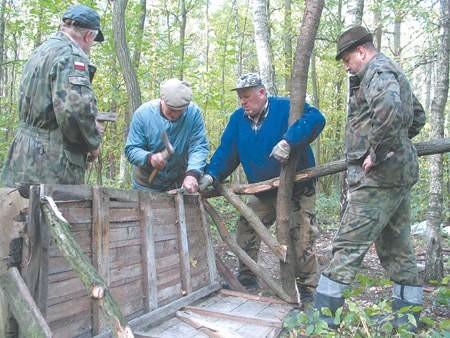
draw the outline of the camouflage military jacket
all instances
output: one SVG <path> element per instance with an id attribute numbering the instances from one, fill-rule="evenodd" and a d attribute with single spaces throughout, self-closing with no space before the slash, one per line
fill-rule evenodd
<path id="1" fill-rule="evenodd" d="M 346 158 L 348 162 L 348 181 L 350 186 L 410 186 L 418 179 L 418 167 L 416 151 L 410 139 L 419 133 L 425 122 L 425 111 L 415 96 L 405 75 L 398 65 L 381 53 L 375 56 L 361 72 L 349 78 L 349 95 L 345 141 L 346 153 Z M 365 175 L 362 169 L 362 163 L 368 154 L 376 165 Z"/>
<path id="2" fill-rule="evenodd" d="M 96 99 L 90 83 L 96 67 L 91 66 L 87 56 L 76 42 L 62 32 L 57 32 L 33 52 L 23 70 L 19 94 L 19 112 L 20 124 L 10 149 L 2 177 L 4 184 L 11 186 L 15 183 L 45 183 L 80 184 L 84 182 L 85 162 L 87 153 L 97 148 L 101 141 L 101 137 L 95 126 L 95 119 L 97 112 Z"/>

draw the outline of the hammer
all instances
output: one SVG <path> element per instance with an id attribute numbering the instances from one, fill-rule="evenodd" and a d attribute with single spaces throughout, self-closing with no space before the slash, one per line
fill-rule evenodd
<path id="1" fill-rule="evenodd" d="M 174 153 L 174 149 L 171 143 L 170 142 L 168 137 L 164 129 L 161 133 L 161 140 L 165 146 L 165 148 L 162 152 L 163 157 L 167 160 Z M 154 168 L 150 175 L 148 179 L 148 183 L 151 184 L 158 171 L 158 169 Z"/>

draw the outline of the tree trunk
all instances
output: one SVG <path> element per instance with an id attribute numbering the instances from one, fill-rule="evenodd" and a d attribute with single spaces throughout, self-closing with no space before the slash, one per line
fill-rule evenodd
<path id="1" fill-rule="evenodd" d="M 431 156 L 430 165 L 430 185 L 429 194 L 430 198 L 428 215 L 427 248 L 427 255 L 425 273 L 425 280 L 441 280 L 443 276 L 442 240 L 440 232 L 440 225 L 442 221 L 443 198 L 442 194 L 443 178 L 443 156 L 440 154 Z M 444 136 L 444 121 L 443 116 L 448 97 L 449 77 L 449 59 L 450 37 L 449 31 L 450 19 L 450 0 L 440 0 L 440 37 L 438 40 L 440 43 L 437 54 L 437 61 L 436 68 L 440 70 L 437 74 L 436 89 L 434 98 L 432 102 L 431 117 L 431 131 L 432 137 L 438 138 Z"/>
<path id="2" fill-rule="evenodd" d="M 346 26 L 349 26 L 354 24 L 359 25 L 363 24 L 362 23 L 362 19 L 364 7 L 364 0 L 348 0 L 347 3 L 347 9 L 345 18 L 344 18 Z"/>
<path id="3" fill-rule="evenodd" d="M 186 20 L 187 22 L 186 15 L 187 17 L 186 5 L 185 0 L 180 0 L 180 8 L 181 14 L 180 23 L 179 42 L 180 56 L 179 65 L 180 63 L 179 75 L 179 79 L 183 81 L 184 73 L 184 66 L 183 68 L 185 57 L 185 48 L 186 26 Z"/>
<path id="4" fill-rule="evenodd" d="M 145 23 L 146 17 L 146 0 L 140 0 L 141 19 L 136 33 L 137 37 L 133 56 L 132 61 L 133 59 L 133 65 L 137 70 L 138 68 L 140 63 L 141 51 L 142 42 Z"/>
<path id="5" fill-rule="evenodd" d="M 140 89 L 135 68 L 133 66 L 128 46 L 126 41 L 125 12 L 128 0 L 113 0 L 113 11 L 112 20 L 113 34 L 115 49 L 124 80 L 129 100 L 129 110 L 124 112 L 124 119 L 125 123 L 123 137 L 124 142 L 127 136 L 131 118 L 130 117 L 133 113 L 142 103 Z M 123 152 L 121 152 L 120 159 L 120 173 L 122 182 L 126 180 L 127 165 L 127 161 Z"/>
<path id="6" fill-rule="evenodd" d="M 142 103 L 140 89 L 135 68 L 133 67 L 131 57 L 130 59 L 130 54 L 126 39 L 125 12 L 128 0 L 113 0 L 113 14 L 112 19 L 113 33 L 115 49 L 125 82 L 126 87 L 129 100 L 129 111 L 131 115 Z M 128 130 L 130 118 L 127 121 L 126 130 Z"/>
<path id="7" fill-rule="evenodd" d="M 285 79 L 285 89 L 287 93 L 291 94 L 291 85 L 292 63 L 292 41 L 293 37 L 292 30 L 293 32 L 292 25 L 292 19 L 291 0 L 285 0 L 284 13 L 284 41 L 283 48 L 284 46 L 285 66 L 285 71 L 284 75 Z"/>
<path id="8" fill-rule="evenodd" d="M 289 121 L 289 126 L 301 117 L 305 103 L 309 65 L 316 35 L 319 24 L 322 11 L 324 4 L 324 0 L 310 0 L 305 2 L 305 9 L 295 54 L 292 82 L 291 105 Z M 280 262 L 281 278 L 285 292 L 292 297 L 296 296 L 294 263 L 296 259 L 295 255 L 295 251 L 290 240 L 289 232 L 294 223 L 292 215 L 292 201 L 293 185 L 295 170 L 296 157 L 294 154 L 289 160 L 288 164 L 282 167 L 280 175 L 280 185 L 277 197 L 277 215 L 276 219 L 278 240 L 282 244 L 288 244 L 287 263 Z"/>
<path id="9" fill-rule="evenodd" d="M 255 34 L 255 45 L 257 54 L 259 69 L 261 78 L 269 94 L 273 95 L 277 95 L 277 91 L 275 83 L 275 78 L 274 69 L 270 47 L 270 33 L 268 13 L 268 5 L 266 0 L 252 0 L 251 4 L 253 8 L 253 15 Z"/>
<path id="10" fill-rule="evenodd" d="M 357 24 L 362 24 L 362 18 L 364 6 L 364 0 L 349 0 L 347 5 L 347 9 L 346 14 L 344 18 L 346 26 Z M 341 190 L 340 197 L 340 217 L 341 219 L 348 203 L 347 196 L 348 189 L 347 174 L 345 171 L 342 176 Z M 351 91 L 347 90 L 348 94 Z"/>
<path id="11" fill-rule="evenodd" d="M 5 37 L 5 26 L 6 28 L 5 22 L 6 0 L 2 0 L 1 2 L 0 13 L 0 67 L 0 96 L 4 96 L 4 90 L 3 86 L 4 82 L 4 76 L 3 71 L 4 73 L 3 60 L 4 53 Z"/>

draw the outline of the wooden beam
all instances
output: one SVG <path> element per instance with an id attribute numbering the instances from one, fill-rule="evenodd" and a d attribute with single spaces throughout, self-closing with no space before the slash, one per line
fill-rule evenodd
<path id="1" fill-rule="evenodd" d="M 109 250 L 110 234 L 110 221 L 109 217 L 110 209 L 110 201 L 108 189 L 100 186 L 94 186 L 92 190 L 92 262 L 94 267 L 103 278 L 107 287 L 110 285 L 111 276 L 110 275 L 110 254 Z M 92 326 L 94 334 L 98 334 L 105 329 L 106 325 L 101 315 L 101 310 L 97 302 L 92 302 L 93 311 L 92 320 Z"/>
<path id="2" fill-rule="evenodd" d="M 113 337 L 131 337 L 127 332 L 131 332 L 126 319 L 121 312 L 118 305 L 112 297 L 103 278 L 98 273 L 71 234 L 70 229 L 70 225 L 59 210 L 56 204 L 50 196 L 41 196 L 41 209 L 45 220 L 48 225 L 49 231 L 56 244 L 64 257 L 85 286 L 91 296 L 96 297 L 96 300 L 101 308 L 103 316 L 107 325 L 111 330 Z"/>
<path id="3" fill-rule="evenodd" d="M 282 320 L 271 319 L 259 317 L 243 315 L 239 315 L 220 311 L 216 311 L 210 310 L 204 308 L 191 306 L 186 306 L 183 310 L 192 312 L 201 315 L 217 318 L 227 319 L 246 323 L 250 324 L 254 324 L 262 326 L 268 326 L 278 328 L 282 328 L 283 324 Z"/>
<path id="4" fill-rule="evenodd" d="M 199 205 L 202 229 L 206 240 L 206 246 L 207 246 L 206 250 L 208 269 L 210 277 L 210 283 L 219 282 L 219 276 L 216 263 L 216 257 L 214 252 L 214 248 L 210 232 L 210 228 L 207 219 L 207 214 L 204 206 L 203 201 L 199 194 L 197 200 Z"/>
<path id="5" fill-rule="evenodd" d="M 145 191 L 139 191 L 139 204 L 141 213 L 140 217 L 140 221 L 142 244 L 143 251 L 142 266 L 144 278 L 144 294 L 146 295 L 145 306 L 146 313 L 158 307 L 157 280 L 157 274 L 155 260 L 155 251 L 153 227 L 151 201 L 151 197 L 149 193 Z"/>
<path id="6" fill-rule="evenodd" d="M 240 291 L 242 292 L 246 292 L 246 289 L 241 285 L 239 281 L 234 275 L 226 266 L 222 261 L 222 260 L 218 254 L 215 255 L 216 259 L 216 263 L 219 270 L 222 276 L 232 290 Z"/>
<path id="7" fill-rule="evenodd" d="M 4 291 L 3 293 L 8 301 L 11 310 L 18 323 L 20 330 L 20 336 L 23 337 L 49 338 L 53 337 L 52 333 L 42 314 L 34 301 L 32 296 L 29 291 L 29 290 L 16 267 L 12 267 L 0 275 L 0 285 Z"/>
<path id="8" fill-rule="evenodd" d="M 271 234 L 259 218 L 253 211 L 250 207 L 249 207 L 234 193 L 230 190 L 215 180 L 214 185 L 215 189 L 231 203 L 235 206 L 242 216 L 246 218 L 250 225 L 256 232 L 261 239 L 272 251 L 281 261 L 286 261 L 286 256 L 287 248 L 285 245 L 281 245 Z"/>
<path id="9" fill-rule="evenodd" d="M 230 331 L 208 322 L 199 318 L 191 313 L 184 311 L 177 311 L 175 316 L 187 324 L 207 335 L 208 337 L 215 338 L 240 338 L 242 337 Z"/>
<path id="10" fill-rule="evenodd" d="M 254 273 L 272 290 L 282 299 L 290 303 L 297 303 L 297 299 L 292 299 L 274 279 L 270 275 L 265 269 L 260 266 L 251 258 L 248 255 L 237 243 L 235 239 L 230 236 L 226 227 L 213 207 L 209 203 L 207 200 L 204 200 L 205 207 L 208 212 L 214 221 L 221 237 L 228 245 L 231 249 L 250 269 Z"/>
<path id="11" fill-rule="evenodd" d="M 288 304 L 288 303 L 280 299 L 271 297 L 262 296 L 250 294 L 245 292 L 241 292 L 232 290 L 224 289 L 219 290 L 219 293 L 229 296 L 232 296 L 252 300 L 274 304 Z"/>
<path id="12" fill-rule="evenodd" d="M 301 181 L 333 174 L 346 170 L 347 166 L 345 159 L 342 159 L 330 162 L 314 167 L 299 171 L 295 174 L 295 182 L 299 182 Z M 230 186 L 231 191 L 237 194 L 253 194 L 278 188 L 280 181 L 279 176 L 268 180 L 250 184 L 234 185 Z M 418 156 L 425 156 L 442 153 L 450 152 L 450 138 L 442 138 L 444 139 L 431 140 L 424 142 L 414 143 L 418 153 Z M 214 190 L 207 190 L 201 194 L 205 198 L 220 196 L 219 191 L 212 189 Z"/>
<path id="13" fill-rule="evenodd" d="M 184 203 L 184 194 L 182 191 L 178 191 L 175 197 L 175 204 L 177 213 L 178 231 L 178 238 L 179 248 L 181 275 L 181 287 L 183 295 L 192 293 L 191 273 L 190 266 L 190 259 L 188 241 L 187 236 L 186 217 Z"/>

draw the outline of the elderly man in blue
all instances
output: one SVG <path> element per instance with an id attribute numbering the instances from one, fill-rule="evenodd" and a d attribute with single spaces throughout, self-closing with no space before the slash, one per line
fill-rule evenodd
<path id="1" fill-rule="evenodd" d="M 199 108 L 192 101 L 192 91 L 190 86 L 187 82 L 176 79 L 169 79 L 160 85 L 160 99 L 155 99 L 142 105 L 134 113 L 125 147 L 125 152 L 128 159 L 133 165 L 132 183 L 134 188 L 140 190 L 163 191 L 182 187 L 187 193 L 194 193 L 198 191 L 198 181 L 203 173 L 209 151 L 209 146 L 202 114 Z M 162 131 L 166 133 L 174 151 L 170 156 L 164 151 L 166 147 L 161 138 Z"/>
<path id="2" fill-rule="evenodd" d="M 240 77 L 237 82 L 236 90 L 242 107 L 238 109 L 232 114 L 221 139 L 221 143 L 213 155 L 200 182 L 200 190 L 204 189 L 215 180 L 222 181 L 234 171 L 241 162 L 249 183 L 259 182 L 279 176 L 282 163 L 287 161 L 291 152 L 297 152 L 297 170 L 313 167 L 315 162 L 310 143 L 314 141 L 325 126 L 325 117 L 315 108 L 305 103 L 303 116 L 289 128 L 290 99 L 278 97 L 268 97 L 265 87 L 257 74 L 250 73 Z M 295 184 L 293 195 L 295 209 L 294 214 L 296 226 L 291 232 L 295 244 L 296 262 L 296 280 L 302 304 L 307 305 L 311 304 L 318 277 L 318 269 L 314 243 L 318 233 L 315 222 L 315 179 Z M 276 220 L 276 190 L 252 195 L 246 202 L 268 228 Z M 240 217 L 236 236 L 238 244 L 256 261 L 260 243 L 260 239 L 244 217 Z M 256 276 L 240 261 L 238 278 L 244 286 L 258 286 Z"/>

